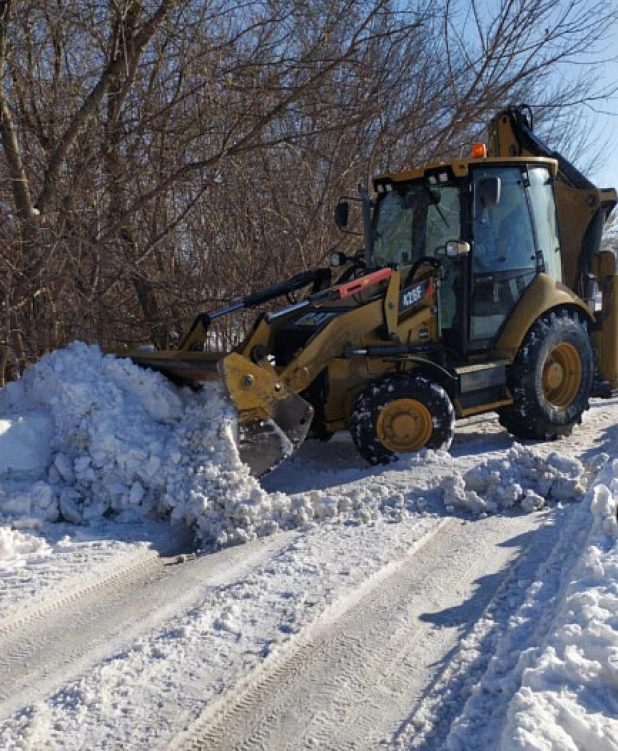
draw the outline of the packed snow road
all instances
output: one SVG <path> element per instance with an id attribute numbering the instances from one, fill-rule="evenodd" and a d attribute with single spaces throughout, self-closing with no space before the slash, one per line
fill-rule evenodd
<path id="1" fill-rule="evenodd" d="M 85 399 L 86 389 L 66 384 L 70 406 L 54 438 L 51 427 L 36 454 L 5 450 L 2 461 L 21 470 L 0 479 L 0 748 L 271 749 L 313 748 L 510 749 L 517 748 L 618 749 L 618 536 L 615 497 L 618 491 L 618 400 L 596 401 L 573 436 L 556 443 L 519 447 L 490 415 L 460 423 L 450 455 L 430 453 L 386 467 L 366 469 L 345 436 L 326 445 L 310 443 L 256 487 L 243 474 L 213 465 L 213 434 L 199 450 L 199 404 L 172 396 L 153 413 L 153 396 L 167 398 L 158 380 L 151 391 L 143 376 L 109 365 L 107 375 L 118 390 L 103 432 L 96 405 Z M 8 425 L 50 424 L 44 409 L 12 395 L 18 413 L 0 412 Z M 175 458 L 178 447 L 195 452 L 189 487 Z M 146 429 L 125 432 L 121 421 L 124 393 L 133 401 L 129 418 Z M 59 508 L 91 521 L 88 526 L 50 520 Z M 244 539 L 245 545 L 214 551 L 213 542 Z M 190 408 L 194 433 L 178 433 Z M 190 545 L 197 531 L 200 551 Z M 168 515 L 185 524 L 169 526 Z M 157 465 L 157 474 L 140 469 Z"/>
<path id="2" fill-rule="evenodd" d="M 186 736 L 180 736 L 172 746 L 194 749 L 275 748 L 374 749 L 400 735 L 433 694 L 433 690 L 454 657 L 463 634 L 480 619 L 500 585 L 525 563 L 537 572 L 555 535 L 555 526 L 546 526 L 540 535 L 533 534 L 545 521 L 538 517 L 507 514 L 500 517 L 489 517 L 472 524 L 456 519 L 444 520 L 407 555 L 385 568 L 348 597 L 337 602 L 292 647 L 289 654 L 267 666 L 243 688 L 214 706 Z M 438 749 L 444 739 L 436 730 L 433 739 L 439 738 Z"/>

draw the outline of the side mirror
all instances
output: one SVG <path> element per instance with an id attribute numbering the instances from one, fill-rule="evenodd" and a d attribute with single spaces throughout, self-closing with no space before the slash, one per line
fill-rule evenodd
<path id="1" fill-rule="evenodd" d="M 349 201 L 339 201 L 335 209 L 335 223 L 340 230 L 348 225 L 349 209 Z"/>
<path id="2" fill-rule="evenodd" d="M 455 240 L 453 241 L 448 241 L 446 244 L 446 257 L 457 257 L 470 254 L 471 247 L 469 243 L 464 241 Z"/>
<path id="3" fill-rule="evenodd" d="M 498 177 L 487 177 L 479 179 L 477 185 L 477 189 L 480 206 L 484 209 L 495 207 L 499 204 L 501 195 L 501 179 Z"/>

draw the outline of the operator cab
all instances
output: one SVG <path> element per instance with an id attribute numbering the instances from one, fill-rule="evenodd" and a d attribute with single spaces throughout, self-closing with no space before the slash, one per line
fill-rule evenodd
<path id="1" fill-rule="evenodd" d="M 423 257 L 440 260 L 444 277 L 439 290 L 439 324 L 444 344 L 465 356 L 492 348 L 515 306 L 537 274 L 543 272 L 562 282 L 562 268 L 553 187 L 556 163 L 551 159 L 519 158 L 506 159 L 481 158 L 376 178 L 377 199 L 372 222 L 372 266 L 409 267 Z"/>

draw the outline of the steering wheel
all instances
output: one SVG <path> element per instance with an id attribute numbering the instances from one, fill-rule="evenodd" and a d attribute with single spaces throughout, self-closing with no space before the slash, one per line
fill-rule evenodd
<path id="1" fill-rule="evenodd" d="M 412 282 L 417 272 L 422 266 L 427 265 L 435 269 L 440 269 L 442 266 L 442 262 L 436 258 L 428 256 L 422 256 L 414 262 L 409 271 L 403 286 L 406 287 Z"/>

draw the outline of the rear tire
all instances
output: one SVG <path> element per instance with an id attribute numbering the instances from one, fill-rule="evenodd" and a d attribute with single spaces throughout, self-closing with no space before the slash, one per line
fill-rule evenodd
<path id="1" fill-rule="evenodd" d="M 406 375 L 390 375 L 370 384 L 357 396 L 350 422 L 350 431 L 357 450 L 366 461 L 373 465 L 388 463 L 394 459 L 398 453 L 413 453 L 423 448 L 446 449 L 450 446 L 453 436 L 455 415 L 452 402 L 442 387 L 422 376 Z"/>
<path id="2" fill-rule="evenodd" d="M 513 435 L 522 439 L 551 439 L 570 434 L 575 425 L 581 423 L 581 416 L 589 406 L 589 399 L 594 377 L 594 357 L 586 325 L 575 312 L 562 311 L 561 313 L 549 313 L 538 319 L 527 334 L 509 370 L 508 385 L 514 399 L 514 404 L 499 410 L 499 422 Z"/>

